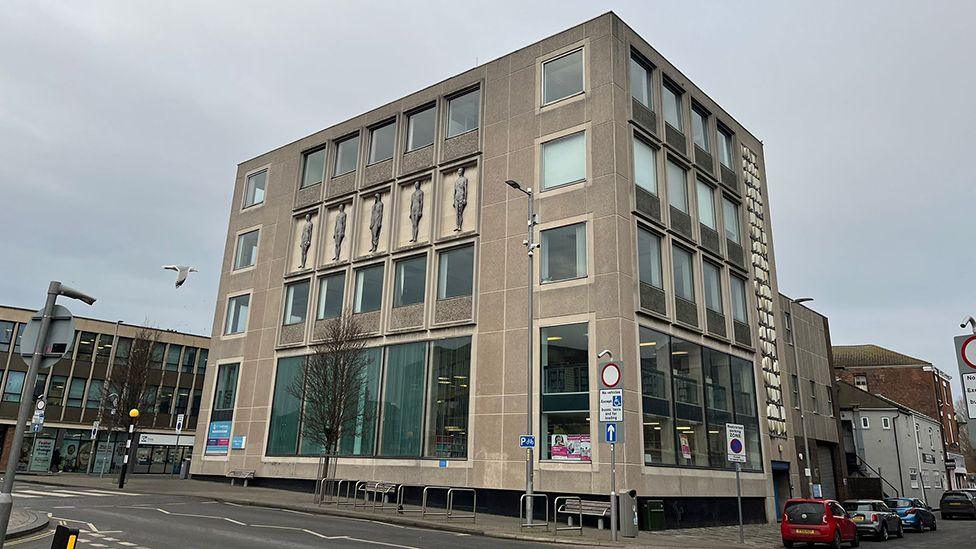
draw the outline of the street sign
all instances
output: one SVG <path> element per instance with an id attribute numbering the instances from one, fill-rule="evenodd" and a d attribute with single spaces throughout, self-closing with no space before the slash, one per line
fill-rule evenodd
<path id="1" fill-rule="evenodd" d="M 519 448 L 535 448 L 536 444 L 535 435 L 520 435 L 519 440 Z"/>
<path id="2" fill-rule="evenodd" d="M 957 336 L 954 339 L 959 374 L 961 379 L 963 394 L 966 404 L 966 411 L 969 419 L 968 426 L 970 438 L 976 441 L 976 333 Z"/>
<path id="3" fill-rule="evenodd" d="M 246 444 L 246 436 L 244 435 L 233 436 L 231 443 L 231 449 L 244 449 Z"/>
<path id="4" fill-rule="evenodd" d="M 726 423 L 727 445 L 727 460 L 730 462 L 745 463 L 747 459 L 744 441 L 744 426 L 741 424 Z"/>
<path id="5" fill-rule="evenodd" d="M 618 441 L 618 436 L 619 432 L 617 424 L 612 422 L 608 422 L 605 426 L 605 442 L 611 444 L 616 444 Z"/>
<path id="6" fill-rule="evenodd" d="M 55 304 L 48 333 L 46 347 L 40 350 L 44 355 L 40 365 L 40 369 L 48 369 L 63 358 L 70 355 L 73 345 L 75 333 L 74 319 L 70 311 L 64 306 Z M 20 353 L 23 358 L 29 359 L 33 356 L 44 311 L 37 311 L 25 328 L 22 337 Z"/>
<path id="7" fill-rule="evenodd" d="M 599 400 L 599 421 L 604 422 L 619 422 L 623 421 L 622 389 L 601 389 Z"/>
<path id="8" fill-rule="evenodd" d="M 91 440 L 95 440 L 97 437 L 98 432 L 100 423 L 99 420 L 95 420 L 92 425 L 91 432 L 90 436 Z"/>
<path id="9" fill-rule="evenodd" d="M 968 416 L 972 420 L 976 420 L 976 373 L 966 373 L 962 375 L 962 380 L 964 396 L 967 408 Z"/>
<path id="10" fill-rule="evenodd" d="M 607 362 L 602 365 L 600 378 L 601 384 L 601 388 L 608 388 L 612 389 L 618 385 L 622 378 L 622 373 L 621 364 L 618 362 Z"/>
<path id="11" fill-rule="evenodd" d="M 976 334 L 957 336 L 954 338 L 957 354 L 957 361 L 959 366 L 960 372 L 970 371 L 976 373 Z"/>
<path id="12" fill-rule="evenodd" d="M 177 417 L 175 430 L 176 434 L 180 434 L 183 428 L 185 416 L 185 414 L 180 413 Z"/>

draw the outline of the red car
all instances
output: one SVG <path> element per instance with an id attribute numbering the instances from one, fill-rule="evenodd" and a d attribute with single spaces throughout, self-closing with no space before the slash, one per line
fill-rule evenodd
<path id="1" fill-rule="evenodd" d="M 791 499 L 786 502 L 781 525 L 781 534 L 784 546 L 790 548 L 796 543 L 818 543 L 829 544 L 832 548 L 839 549 L 844 542 L 849 542 L 851 547 L 858 547 L 860 539 L 856 526 L 850 516 L 837 501 L 821 499 Z"/>

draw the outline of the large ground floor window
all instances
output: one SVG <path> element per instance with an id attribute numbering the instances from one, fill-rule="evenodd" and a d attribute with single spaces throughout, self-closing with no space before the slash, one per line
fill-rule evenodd
<path id="1" fill-rule="evenodd" d="M 748 459 L 744 470 L 762 470 L 762 461 L 754 373 L 752 362 L 642 327 L 639 344 L 642 388 L 644 452 L 644 465 L 671 465 L 728 469 L 734 468 L 726 459 L 726 423 L 744 424 Z"/>
<path id="2" fill-rule="evenodd" d="M 368 348 L 365 353 L 366 366 L 361 374 L 362 381 L 346 404 L 355 410 L 357 419 L 340 434 L 339 454 L 352 456 L 467 458 L 471 337 L 447 339 Z M 322 448 L 311 442 L 308 432 L 303 434 L 303 411 L 306 397 L 298 398 L 294 389 L 306 356 L 282 358 L 278 361 L 267 450 L 267 455 L 282 456 L 296 455 L 309 456 L 321 455 Z"/>
<path id="3" fill-rule="evenodd" d="M 541 458 L 549 460 L 587 462 L 591 461 L 591 435 L 589 405 L 589 354 L 588 323 L 543 327 L 540 332 L 540 347 L 542 387 L 541 410 L 541 431 L 543 435 Z"/>

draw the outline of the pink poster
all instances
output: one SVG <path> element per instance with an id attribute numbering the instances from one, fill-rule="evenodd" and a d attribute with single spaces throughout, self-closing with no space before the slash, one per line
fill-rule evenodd
<path id="1" fill-rule="evenodd" d="M 577 435 L 561 434 L 551 435 L 551 447 L 551 460 L 591 462 L 591 442 L 590 435 L 586 434 Z"/>
<path id="2" fill-rule="evenodd" d="M 681 453 L 683 458 L 687 459 L 691 459 L 692 455 L 690 447 L 689 440 L 686 434 L 680 434 L 679 436 Z"/>

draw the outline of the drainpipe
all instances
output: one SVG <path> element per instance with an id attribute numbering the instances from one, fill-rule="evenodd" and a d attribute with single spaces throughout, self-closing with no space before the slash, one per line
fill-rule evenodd
<path id="1" fill-rule="evenodd" d="M 896 460 L 898 471 L 901 491 L 901 495 L 905 496 L 904 475 L 901 463 L 900 454 L 900 444 L 897 432 L 897 420 L 900 416 L 900 412 L 896 412 L 895 416 L 892 419 L 892 426 L 895 444 Z"/>
<path id="2" fill-rule="evenodd" d="M 917 471 L 918 471 L 919 483 L 922 493 L 922 502 L 928 505 L 927 495 L 925 491 L 924 483 L 922 473 L 922 464 L 919 439 L 920 435 L 920 431 L 917 419 L 914 414 L 911 415 L 915 428 L 915 447 L 918 466 Z"/>

